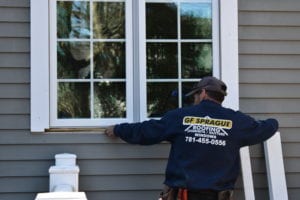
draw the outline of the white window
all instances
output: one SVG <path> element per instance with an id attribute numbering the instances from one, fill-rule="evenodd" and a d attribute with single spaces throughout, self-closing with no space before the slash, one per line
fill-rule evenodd
<path id="1" fill-rule="evenodd" d="M 185 93 L 202 77 L 212 75 L 220 78 L 228 83 L 229 89 L 228 105 L 237 109 L 238 104 L 237 75 L 237 46 L 236 39 L 237 27 L 236 20 L 229 19 L 234 9 L 228 1 L 229 6 L 217 0 L 83 0 L 79 1 L 67 0 L 31 0 L 31 126 L 31 130 L 41 132 L 50 128 L 107 126 L 115 123 L 140 121 L 150 118 L 159 118 L 168 110 L 189 105 L 191 101 L 185 97 Z M 236 9 L 233 15 L 237 16 Z"/>

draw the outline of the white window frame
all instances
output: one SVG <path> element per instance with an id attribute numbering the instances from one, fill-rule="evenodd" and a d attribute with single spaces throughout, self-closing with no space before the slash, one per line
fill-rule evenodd
<path id="1" fill-rule="evenodd" d="M 44 132 L 44 130 L 49 128 L 50 120 L 49 116 L 50 100 L 49 70 L 50 60 L 50 45 L 49 43 L 50 37 L 49 33 L 50 27 L 49 7 L 50 8 L 49 0 L 31 0 L 31 132 Z M 221 1 L 219 3 L 220 14 L 219 18 L 220 22 L 220 28 L 219 26 L 220 36 L 219 40 L 220 50 L 220 61 L 219 59 L 220 71 L 215 70 L 214 75 L 225 81 L 228 86 L 228 96 L 226 96 L 224 103 L 225 106 L 238 110 L 239 106 L 238 67 L 238 27 L 237 16 L 238 12 L 237 7 L 237 0 L 231 0 Z M 144 77 L 140 78 L 141 84 L 145 84 Z"/>
<path id="2" fill-rule="evenodd" d="M 31 84 L 31 132 L 43 132 L 50 127 L 50 111 L 49 70 L 49 53 L 50 49 L 49 42 L 49 0 L 31 0 Z M 239 95 L 238 72 L 238 0 L 219 0 L 219 4 L 220 16 L 219 15 L 220 25 L 219 29 L 220 33 L 220 62 L 219 60 L 220 69 L 219 77 L 227 83 L 228 89 L 228 95 L 224 101 L 224 105 L 233 109 L 238 110 L 239 108 Z M 249 149 L 245 148 L 241 150 L 241 157 L 245 194 L 246 200 L 251 200 L 255 199 L 254 195 L 251 166 L 250 162 Z"/>
<path id="3" fill-rule="evenodd" d="M 31 132 L 43 132 L 47 129 L 60 126 L 71 127 L 65 124 L 64 120 L 60 120 L 53 123 L 51 115 L 55 115 L 50 107 L 50 105 L 56 104 L 53 101 L 53 96 L 50 96 L 50 88 L 55 90 L 55 87 L 50 87 L 50 85 L 53 81 L 49 80 L 49 68 L 51 60 L 51 56 L 55 57 L 55 53 L 51 53 L 51 49 L 50 40 L 54 41 L 53 35 L 49 35 L 50 31 L 55 25 L 55 16 L 51 16 L 49 11 L 53 3 L 51 0 L 31 0 Z M 89 126 L 112 124 L 118 122 L 144 120 L 146 115 L 146 96 L 145 92 L 138 93 L 138 97 L 131 95 L 133 88 L 136 92 L 136 82 L 127 84 L 128 85 L 135 85 L 132 87 L 127 87 L 127 103 L 131 103 L 134 102 L 134 105 L 139 105 L 139 116 L 137 117 L 133 116 L 133 110 L 136 114 L 136 108 L 132 109 L 131 110 L 127 119 L 105 119 L 97 120 L 92 119 L 82 120 L 84 119 L 76 120 L 75 118 L 71 124 L 76 127 Z M 140 69 L 139 75 L 141 75 L 140 79 L 139 88 L 141 91 L 145 91 L 146 86 L 145 77 L 146 79 L 145 67 Z M 218 67 L 222 60 L 215 59 L 213 72 L 215 77 L 219 77 L 225 80 L 222 76 L 220 68 Z M 218 56 L 219 54 L 218 48 L 215 47 L 219 45 L 219 40 L 214 39 L 213 53 L 214 57 L 228 57 L 226 56 Z M 219 27 L 214 25 L 213 29 L 216 35 L 219 31 Z M 127 65 L 130 67 L 133 60 L 127 58 Z M 145 0 L 141 1 L 136 1 L 140 6 L 145 4 Z M 140 60 L 140 66 L 145 66 L 145 60 Z M 126 12 L 127 17 L 131 19 L 131 12 Z M 222 19 L 222 16 L 218 17 L 213 17 L 214 20 Z M 228 99 L 235 94 L 233 93 L 229 93 Z M 214 8 L 218 4 L 216 0 L 214 0 Z M 142 41 L 139 47 L 143 53 L 143 47 L 141 47 Z M 141 104 L 136 100 L 141 97 Z M 127 45 L 126 49 L 132 48 L 132 46 Z M 220 9 L 224 3 L 220 1 Z M 226 66 L 235 66 L 231 62 L 231 65 L 223 65 Z M 130 24 L 131 20 L 125 20 Z M 189 0 L 183 0 L 187 2 L 192 2 Z M 146 30 L 140 27 L 139 30 Z M 229 51 L 224 51 L 226 55 Z M 227 87 L 232 88 L 230 84 Z M 131 53 L 131 51 L 127 51 L 127 53 Z M 231 76 L 229 80 L 233 80 Z M 132 55 L 127 57 L 132 58 Z M 239 91 L 234 89 L 234 92 Z M 144 24 L 141 22 L 140 26 Z M 129 38 L 133 36 L 126 36 Z M 128 107 L 134 108 L 129 105 Z M 130 40 L 128 43 L 132 43 Z M 238 86 L 234 86 L 236 89 Z M 144 34 L 139 34 L 140 36 Z"/>

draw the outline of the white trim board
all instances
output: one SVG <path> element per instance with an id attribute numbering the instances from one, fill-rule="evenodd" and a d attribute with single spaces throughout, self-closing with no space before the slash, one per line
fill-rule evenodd
<path id="1" fill-rule="evenodd" d="M 49 11 L 49 6 L 47 0 L 31 0 L 30 3 L 31 15 L 30 20 L 31 28 L 30 26 L 31 35 L 30 46 L 31 72 L 31 108 L 30 112 L 31 120 L 31 132 L 44 132 L 45 129 L 49 128 L 49 72 L 49 24 L 47 23 L 49 19 L 48 15 Z"/>
<path id="2" fill-rule="evenodd" d="M 225 81 L 228 87 L 228 95 L 225 99 L 224 104 L 225 107 L 229 107 L 235 110 L 239 110 L 239 98 L 238 61 L 238 0 L 230 0 L 222 1 L 220 0 L 220 38 L 221 70 L 221 79 Z M 240 152 L 242 173 L 243 179 L 245 198 L 247 200 L 254 200 L 255 198 L 254 192 L 252 172 L 250 159 L 249 148 L 245 147 L 240 150 Z"/>
<path id="3" fill-rule="evenodd" d="M 282 153 L 281 141 L 280 132 L 275 133 L 271 138 L 264 142 L 264 148 L 266 164 L 268 178 L 269 192 L 270 200 L 288 200 L 288 196 L 286 182 L 284 166 L 283 158 Z"/>

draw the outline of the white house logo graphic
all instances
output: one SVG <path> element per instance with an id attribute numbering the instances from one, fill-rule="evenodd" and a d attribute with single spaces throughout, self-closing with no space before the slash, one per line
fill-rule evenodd
<path id="1" fill-rule="evenodd" d="M 189 134 L 189 135 L 185 137 L 185 141 L 191 143 L 198 143 L 216 145 L 222 146 L 226 146 L 226 141 L 224 137 L 228 137 L 228 133 L 225 131 L 232 128 L 232 122 L 231 120 L 219 119 L 210 118 L 209 116 L 203 117 L 202 117 L 187 116 L 183 118 L 183 125 L 187 125 L 188 126 L 185 130 L 185 132 Z"/>

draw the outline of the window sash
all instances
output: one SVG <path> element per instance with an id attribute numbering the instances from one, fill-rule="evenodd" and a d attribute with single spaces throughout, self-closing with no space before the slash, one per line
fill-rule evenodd
<path id="1" fill-rule="evenodd" d="M 173 3 L 179 1 L 165 0 L 139 0 L 139 7 L 138 11 L 139 15 L 139 43 L 140 79 L 140 85 L 141 91 L 147 91 L 147 83 L 152 82 L 171 82 L 178 83 L 178 94 L 181 94 L 182 94 L 182 83 L 191 82 L 198 82 L 200 78 L 191 78 L 187 79 L 181 78 L 181 46 L 182 42 L 212 42 L 213 72 L 213 76 L 220 78 L 220 58 L 219 51 L 220 47 L 219 40 L 219 4 L 218 0 L 199 0 L 195 1 L 187 0 L 182 0 L 179 2 L 208 3 L 212 3 L 212 39 L 179 39 L 181 38 L 169 40 L 159 39 L 146 39 L 146 3 L 164 3 L 168 2 Z M 179 77 L 170 79 L 147 79 L 146 58 L 146 46 L 147 42 L 176 42 L 178 46 L 178 65 Z M 149 119 L 147 109 L 147 92 L 140 92 L 140 119 L 141 121 Z M 181 35 L 180 24 L 180 8 L 178 8 L 177 19 L 177 31 L 179 36 Z M 178 96 L 179 107 L 181 107 L 183 102 L 181 96 L 179 95 Z"/>
<path id="2" fill-rule="evenodd" d="M 90 85 L 90 99 L 91 118 L 79 118 L 57 119 L 57 110 L 58 112 L 57 103 L 58 93 L 57 91 L 59 82 L 69 81 L 65 79 L 59 81 L 57 77 L 57 41 L 85 41 L 90 42 L 90 48 L 92 45 L 92 43 L 99 41 L 125 41 L 122 39 L 94 39 L 92 33 L 93 35 L 92 25 L 93 27 L 93 20 L 90 20 L 91 34 L 90 39 L 57 39 L 57 18 L 56 11 L 57 13 L 56 2 L 58 1 L 49 1 L 50 11 L 50 68 L 50 128 L 65 127 L 83 127 L 104 126 L 116 123 L 128 122 L 133 121 L 133 79 L 132 74 L 133 72 L 132 39 L 131 29 L 132 25 L 132 0 L 125 0 L 125 30 L 126 28 L 125 37 L 126 67 L 126 74 L 125 79 L 119 79 L 120 81 L 125 80 L 126 90 L 126 118 L 94 118 L 93 111 L 94 106 L 92 102 L 94 97 L 94 83 L 97 79 L 92 76 L 88 82 Z M 109 81 L 113 82 L 118 81 L 118 79 L 105 79 L 101 79 L 101 81 Z M 93 65 L 93 48 L 91 48 L 90 55 L 91 62 Z M 77 80 L 72 79 L 72 82 L 79 82 L 86 81 L 86 79 L 75 79 Z M 93 10 L 91 4 L 90 9 L 91 17 Z"/>

